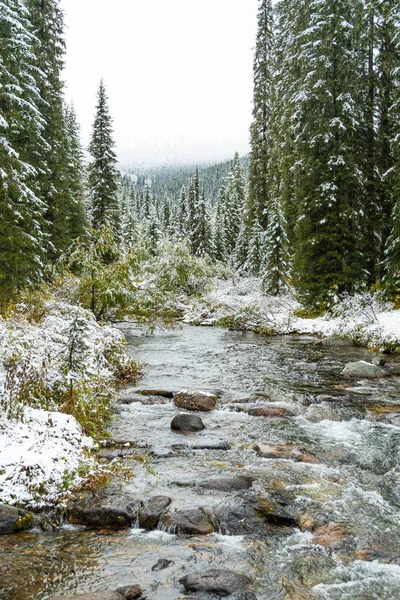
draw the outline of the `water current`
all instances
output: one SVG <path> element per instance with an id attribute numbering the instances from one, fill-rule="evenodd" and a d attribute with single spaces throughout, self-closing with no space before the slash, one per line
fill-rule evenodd
<path id="1" fill-rule="evenodd" d="M 161 528 L 150 532 L 134 528 L 122 531 L 89 531 L 69 524 L 52 533 L 33 532 L 0 537 L 0 597 L 6 600 L 45 600 L 58 593 L 82 593 L 137 583 L 145 590 L 147 600 L 179 600 L 185 593 L 178 580 L 187 573 L 212 568 L 227 568 L 250 575 L 258 600 L 400 600 L 400 377 L 369 381 L 345 380 L 340 374 L 346 361 L 369 360 L 379 356 L 360 347 L 328 348 L 315 345 L 315 338 L 304 336 L 267 337 L 218 329 L 185 326 L 179 330 L 158 332 L 152 336 L 125 326 L 132 354 L 147 365 L 139 389 L 177 391 L 184 389 L 199 389 L 221 395 L 219 409 L 201 414 L 206 430 L 188 435 L 171 432 L 170 422 L 179 411 L 170 399 L 141 396 L 132 389 L 121 390 L 122 401 L 131 398 L 132 402 L 119 404 L 110 429 L 111 440 L 134 441 L 151 451 L 153 474 L 139 466 L 127 491 L 143 500 L 159 494 L 172 497 L 172 510 L 202 507 L 211 510 L 222 503 L 240 503 L 243 493 L 206 490 L 198 484 L 211 477 L 245 474 L 254 478 L 251 494 L 285 493 L 288 511 L 297 515 L 297 525 L 271 527 L 265 535 L 244 527 L 241 536 L 221 530 L 205 536 L 182 536 Z M 249 416 L 248 409 L 265 405 L 289 409 L 295 416 L 274 418 Z M 255 450 L 254 444 L 279 449 L 270 458 Z M 160 571 L 151 571 L 158 559 L 169 559 L 170 566 Z"/>

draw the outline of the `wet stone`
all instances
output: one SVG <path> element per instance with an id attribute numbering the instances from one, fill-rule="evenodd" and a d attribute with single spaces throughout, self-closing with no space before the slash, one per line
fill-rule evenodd
<path id="1" fill-rule="evenodd" d="M 196 415 L 186 414 L 180 414 L 175 416 L 171 423 L 171 430 L 179 432 L 196 432 L 204 430 L 205 428 L 204 424 L 200 417 Z"/>
<path id="2" fill-rule="evenodd" d="M 139 521 L 140 527 L 149 530 L 155 529 L 163 512 L 168 508 L 171 503 L 171 498 L 164 496 L 156 496 L 144 503 L 143 507 L 140 508 L 139 513 Z"/>
<path id="3" fill-rule="evenodd" d="M 270 533 L 266 521 L 258 511 L 248 503 L 242 500 L 232 502 L 224 503 L 216 507 L 214 511 L 220 531 L 226 535 L 252 535 L 263 538 Z"/>
<path id="4" fill-rule="evenodd" d="M 341 374 L 348 377 L 352 377 L 372 379 L 378 379 L 386 377 L 390 375 L 387 371 L 376 365 L 363 361 L 359 361 L 357 362 L 347 363 Z"/>
<path id="5" fill-rule="evenodd" d="M 174 404 L 178 407 L 185 410 L 207 412 L 212 411 L 216 409 L 218 400 L 217 396 L 199 391 L 181 391 L 174 395 Z"/>
<path id="6" fill-rule="evenodd" d="M 210 490 L 229 492 L 244 490 L 248 489 L 252 486 L 254 479 L 248 476 L 242 475 L 234 476 L 227 476 L 215 477 L 199 484 L 202 488 Z"/>
<path id="7" fill-rule="evenodd" d="M 189 509 L 172 512 L 165 512 L 162 516 L 160 521 L 162 526 L 173 533 L 188 535 L 206 535 L 212 533 L 214 530 L 213 518 L 202 509 Z"/>
<path id="8" fill-rule="evenodd" d="M 141 505 L 140 501 L 133 498 L 129 495 L 119 490 L 112 490 L 107 489 L 98 491 L 96 496 L 89 494 L 83 494 L 80 499 L 69 507 L 69 523 L 83 525 L 92 529 L 108 528 L 115 529 L 121 529 L 131 527 L 136 520 L 138 511 Z"/>
<path id="9" fill-rule="evenodd" d="M 154 389 L 141 389 L 136 391 L 137 394 L 139 394 L 143 396 L 156 396 L 171 399 L 174 397 L 174 392 L 169 390 Z"/>
<path id="10" fill-rule="evenodd" d="M 300 462 L 312 464 L 317 464 L 320 462 L 317 457 L 298 446 L 287 444 L 277 446 L 273 446 L 262 444 L 256 444 L 252 447 L 261 457 L 266 458 L 275 459 L 292 460 L 296 462 Z"/>
<path id="11" fill-rule="evenodd" d="M 120 594 L 125 600 L 135 600 L 140 599 L 143 593 L 141 587 L 138 585 L 134 585 L 132 586 L 125 586 L 117 589 L 116 592 Z"/>
<path id="12" fill-rule="evenodd" d="M 222 596 L 228 596 L 232 594 L 245 594 L 252 591 L 253 586 L 250 578 L 243 574 L 228 570 L 222 569 L 209 569 L 211 570 L 188 574 L 178 581 L 190 592 L 205 592 Z"/>
<path id="13" fill-rule="evenodd" d="M 29 529 L 34 526 L 34 516 L 27 512 L 27 511 L 6 505 L 0 504 L 0 534 L 9 534 Z"/>
<path id="14" fill-rule="evenodd" d="M 157 563 L 152 567 L 152 571 L 155 572 L 161 571 L 169 567 L 174 564 L 174 561 L 169 560 L 165 559 L 159 559 Z"/>
<path id="15" fill-rule="evenodd" d="M 318 527 L 314 532 L 312 543 L 318 545 L 326 547 L 331 545 L 336 544 L 341 541 L 346 537 L 346 533 L 341 525 L 333 523 L 329 523 L 329 524 Z"/>
<path id="16" fill-rule="evenodd" d="M 250 409 L 248 414 L 251 416 L 259 417 L 280 418 L 284 418 L 291 417 L 295 416 L 293 412 L 283 407 L 261 406 L 262 407 L 257 407 Z"/>

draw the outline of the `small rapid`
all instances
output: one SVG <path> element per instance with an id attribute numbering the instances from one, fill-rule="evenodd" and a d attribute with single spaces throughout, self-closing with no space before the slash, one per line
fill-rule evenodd
<path id="1" fill-rule="evenodd" d="M 213 328 L 184 327 L 150 335 L 126 325 L 123 329 L 134 357 L 145 364 L 145 375 L 138 385 L 149 394 L 139 394 L 137 388 L 122 388 L 110 430 L 110 440 L 120 444 L 129 442 L 150 458 L 150 469 L 135 466 L 135 478 L 126 487 L 130 494 L 144 499 L 162 495 L 172 498 L 171 511 L 198 510 L 223 515 L 214 532 L 207 535 L 177 535 L 173 526 L 160 524 L 153 532 L 136 527 L 122 531 L 91 531 L 69 524 L 52 533 L 29 532 L 0 538 L 0 597 L 6 600 L 45 600 L 58 593 L 81 593 L 139 583 L 148 600 L 177 600 L 185 595 L 179 579 L 190 572 L 213 568 L 228 568 L 251 576 L 257 600 L 395 600 L 400 594 L 400 377 L 363 381 L 346 379 L 340 375 L 345 363 L 380 357 L 360 347 L 319 347 L 311 336 L 268 337 Z M 176 392 L 182 389 L 198 389 L 221 396 L 218 410 L 200 414 L 206 428 L 198 433 L 182 434 L 171 431 L 171 420 L 181 412 L 170 399 L 150 392 L 154 390 Z M 296 523 L 287 520 L 286 513 L 264 531 L 243 512 L 244 501 L 258 502 L 267 495 L 280 498 Z M 229 493 L 220 489 L 209 489 L 202 484 L 212 477 L 247 475 L 253 482 L 250 491 Z M 274 417 L 249 415 L 253 408 L 266 407 L 288 411 Z M 164 559 L 170 563 L 164 570 L 152 570 L 157 561 Z"/>

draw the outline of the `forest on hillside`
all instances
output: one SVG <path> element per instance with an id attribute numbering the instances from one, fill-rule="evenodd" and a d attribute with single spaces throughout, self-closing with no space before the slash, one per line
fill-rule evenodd
<path id="1" fill-rule="evenodd" d="M 326 305 L 339 294 L 382 285 L 392 298 L 397 294 L 399 265 L 399 59 L 399 7 L 395 1 L 317 2 L 260 2 L 254 62 L 254 96 L 250 156 L 219 165 L 199 168 L 141 172 L 119 171 L 104 82 L 100 84 L 88 165 L 84 159 L 74 107 L 64 104 L 62 73 L 64 61 L 63 16 L 55 0 L 42 5 L 34 0 L 11 0 L 2 2 L 2 34 L 1 141 L 2 163 L 1 179 L 2 249 L 0 258 L 1 296 L 6 301 L 28 286 L 33 288 L 49 278 L 48 269 L 74 242 L 107 223 L 126 249 L 134 247 L 138 233 L 148 236 L 154 252 L 159 239 L 176 237 L 188 245 L 193 256 L 207 255 L 240 273 L 262 276 L 267 293 L 278 295 L 293 287 L 307 306 Z"/>

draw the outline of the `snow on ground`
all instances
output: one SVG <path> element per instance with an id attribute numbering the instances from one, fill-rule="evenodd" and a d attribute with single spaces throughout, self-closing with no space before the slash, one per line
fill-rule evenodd
<path id="1" fill-rule="evenodd" d="M 382 350 L 400 350 L 400 310 L 395 310 L 377 295 L 373 297 L 369 294 L 361 294 L 339 300 L 333 311 L 317 318 L 303 318 L 295 314 L 302 307 L 293 295 L 289 294 L 278 298 L 271 297 L 262 292 L 260 278 L 240 278 L 236 280 L 218 280 L 212 290 L 201 300 L 189 306 L 186 311 L 185 322 L 203 325 L 227 324 L 227 317 L 235 317 L 237 326 L 256 331 L 269 331 L 279 334 L 297 333 L 318 335 L 324 337 L 335 335 L 346 337 L 359 344 Z"/>
<path id="2" fill-rule="evenodd" d="M 57 500 L 78 482 L 77 468 L 85 464 L 89 468 L 94 466 L 94 459 L 88 458 L 87 451 L 93 447 L 93 440 L 83 435 L 81 428 L 75 418 L 64 414 L 28 408 L 24 408 L 22 420 L 8 420 L 4 418 L 0 420 L 0 502 L 12 505 L 22 505 L 37 508 L 56 504 Z"/>
<path id="3" fill-rule="evenodd" d="M 0 503 L 38 508 L 55 505 L 81 481 L 78 471 L 85 477 L 98 472 L 99 466 L 89 452 L 95 442 L 84 435 L 81 426 L 75 418 L 61 412 L 72 381 L 75 392 L 75 406 L 92 421 L 97 413 L 103 416 L 100 394 L 111 402 L 115 392 L 115 372 L 129 366 L 132 359 L 126 351 L 123 333 L 114 328 L 99 325 L 88 310 L 52 299 L 43 308 L 43 316 L 39 322 L 27 322 L 24 311 L 0 322 Z"/>

